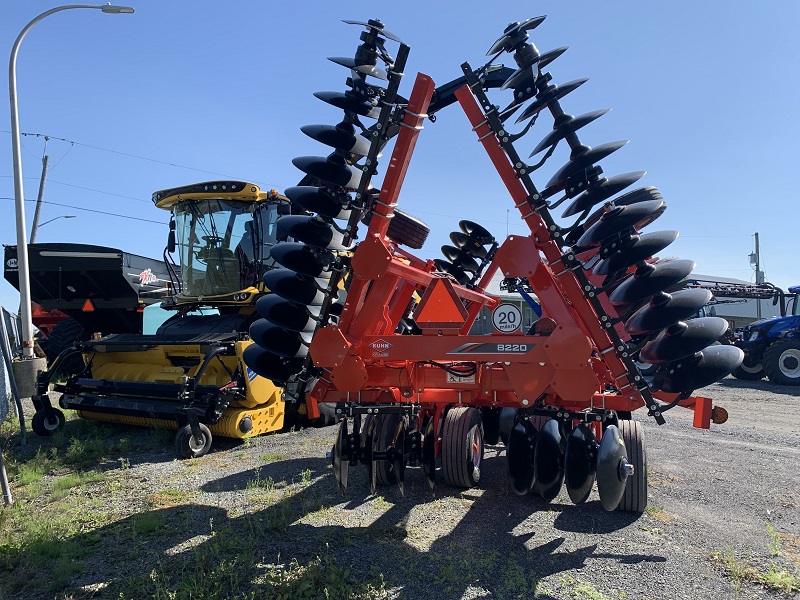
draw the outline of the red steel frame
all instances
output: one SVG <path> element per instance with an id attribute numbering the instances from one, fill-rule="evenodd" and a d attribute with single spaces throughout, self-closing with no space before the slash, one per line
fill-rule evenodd
<path id="1" fill-rule="evenodd" d="M 476 406 L 526 408 L 536 402 L 578 412 L 588 409 L 630 411 L 647 405 L 640 391 L 630 384 L 627 369 L 572 271 L 562 261 L 562 253 L 539 214 L 531 208 L 528 197 L 468 85 L 456 91 L 456 96 L 531 232 L 529 236 L 508 236 L 473 291 L 435 273 L 433 262 L 420 259 L 398 247 L 385 235 L 435 86 L 430 76 L 418 74 L 367 234 L 351 258 L 351 280 L 340 321 L 316 331 L 310 350 L 314 365 L 324 371 L 308 398 L 309 415 L 318 414 L 317 402 L 386 403 L 416 405 L 420 412 L 439 420 L 445 407 L 456 404 Z M 551 335 L 523 335 L 519 334 L 467 335 L 481 307 L 495 308 L 500 300 L 485 293 L 485 287 L 499 268 L 506 277 L 525 278 L 541 300 L 543 315 L 557 322 Z M 414 315 L 423 335 L 402 335 L 393 333 L 415 293 L 423 296 Z M 678 403 L 695 411 L 695 427 L 709 428 L 711 419 L 711 399 L 693 396 Z M 459 378 L 430 363 L 476 363 L 475 376 Z M 659 399 L 670 403 L 678 397 L 674 394 L 653 394 Z M 609 314 L 616 314 L 607 302 L 603 305 Z M 628 338 L 618 326 L 617 331 L 624 340 Z"/>

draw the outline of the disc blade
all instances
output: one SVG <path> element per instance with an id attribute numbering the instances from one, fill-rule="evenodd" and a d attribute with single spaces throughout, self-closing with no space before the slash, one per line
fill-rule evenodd
<path id="1" fill-rule="evenodd" d="M 701 289 L 684 289 L 671 294 L 662 293 L 656 294 L 649 304 L 636 311 L 625 323 L 625 330 L 632 336 L 646 335 L 666 328 L 673 324 L 696 315 L 699 310 L 711 300 L 712 294 L 709 290 Z"/>
<path id="2" fill-rule="evenodd" d="M 614 206 L 603 214 L 599 220 L 587 229 L 577 242 L 577 246 L 586 248 L 598 245 L 615 236 L 633 229 L 638 229 L 652 222 L 666 210 L 666 203 L 662 200 L 650 200 L 626 206 Z M 279 222 L 287 217 L 283 217 Z"/>
<path id="3" fill-rule="evenodd" d="M 609 178 L 603 178 L 602 182 L 594 185 L 588 190 L 579 196 L 575 198 L 562 214 L 564 218 L 578 214 L 610 198 L 639 180 L 646 173 L 643 171 L 623 174 Z"/>
<path id="4" fill-rule="evenodd" d="M 377 423 L 373 415 L 367 415 L 364 420 L 361 435 L 361 439 L 360 460 L 365 467 L 367 472 L 367 477 L 370 487 L 370 493 L 374 495 L 376 491 L 376 472 L 374 468 L 373 453 L 375 428 Z"/>
<path id="5" fill-rule="evenodd" d="M 343 240 L 345 234 L 335 229 L 332 224 L 324 221 L 316 216 L 298 215 L 287 215 L 279 218 L 277 222 L 277 230 L 279 235 L 291 237 L 298 241 L 303 242 L 313 247 L 331 250 L 346 250 Z"/>
<path id="6" fill-rule="evenodd" d="M 598 451 L 596 473 L 598 491 L 602 505 L 608 512 L 616 509 L 624 494 L 628 474 L 625 469 L 625 465 L 628 464 L 625 445 L 618 428 L 614 425 L 609 425 L 604 431 Z"/>
<path id="7" fill-rule="evenodd" d="M 340 150 L 344 152 L 365 156 L 368 154 L 370 147 L 370 140 L 355 132 L 355 128 L 351 125 L 347 126 L 341 124 L 336 126 L 324 125 L 307 125 L 301 127 L 301 131 L 316 141 Z"/>
<path id="8" fill-rule="evenodd" d="M 531 88 L 531 98 L 533 94 L 533 87 L 538 75 L 538 61 L 536 61 L 518 69 L 501 85 L 500 89 L 503 90 L 511 88 L 516 90 L 517 87 L 527 88 Z"/>
<path id="9" fill-rule="evenodd" d="M 300 333 L 284 329 L 264 319 L 259 319 L 252 324 L 249 330 L 250 336 L 255 344 L 280 356 L 290 358 L 301 358 L 306 356 L 308 352 L 308 346 L 311 341 L 311 334 Z"/>
<path id="10" fill-rule="evenodd" d="M 434 263 L 438 271 L 446 273 L 452 276 L 459 284 L 464 285 L 470 282 L 471 280 L 470 276 L 464 271 L 450 262 L 440 259 L 434 259 Z"/>
<path id="11" fill-rule="evenodd" d="M 269 294 L 260 298 L 256 303 L 256 309 L 261 316 L 274 324 L 289 330 L 299 332 L 313 332 L 316 328 L 321 307 L 309 307 L 286 300 L 275 294 Z"/>
<path id="12" fill-rule="evenodd" d="M 540 96 L 525 109 L 517 118 L 515 123 L 519 123 L 532 117 L 548 106 L 549 103 L 562 98 L 584 84 L 589 78 L 583 78 L 577 80 L 571 81 L 560 86 L 553 86 L 552 90 L 548 91 Z M 541 59 L 540 61 L 540 69 L 541 67 Z"/>
<path id="13" fill-rule="evenodd" d="M 340 490 L 344 495 L 347 490 L 348 471 L 349 461 L 345 455 L 348 438 L 348 434 L 347 419 L 343 419 L 340 424 L 333 450 L 333 468 L 334 476 L 337 481 Z"/>
<path id="14" fill-rule="evenodd" d="M 347 203 L 352 199 L 346 194 L 335 195 L 324 188 L 313 186 L 295 186 L 286 189 L 284 193 L 294 204 L 307 211 L 317 213 L 324 217 L 348 220 L 352 212 Z"/>
<path id="15" fill-rule="evenodd" d="M 472 273 L 476 273 L 479 268 L 477 261 L 466 252 L 460 249 L 450 245 L 444 245 L 440 247 L 444 256 L 457 267 L 466 272 Z"/>
<path id="16" fill-rule="evenodd" d="M 304 363 L 304 359 L 287 359 L 262 348 L 256 344 L 250 344 L 244 351 L 242 355 L 244 361 L 248 368 L 260 376 L 272 380 L 275 385 L 282 386 L 285 382 L 302 369 Z"/>
<path id="17" fill-rule="evenodd" d="M 567 439 L 564 458 L 565 468 L 565 483 L 570 499 L 577 505 L 584 503 L 590 494 L 595 480 L 597 443 L 595 438 L 588 426 L 582 423 L 575 428 Z"/>
<path id="18" fill-rule="evenodd" d="M 262 280 L 269 291 L 286 299 L 304 305 L 312 305 L 317 306 L 321 305 L 327 296 L 328 279 L 310 277 L 285 268 L 277 268 L 269 271 L 264 275 Z"/>
<path id="19" fill-rule="evenodd" d="M 377 119 L 380 114 L 380 108 L 369 102 L 357 99 L 340 92 L 315 92 L 314 96 L 323 101 L 333 106 L 343 110 L 355 113 L 355 114 L 369 118 Z"/>
<path id="20" fill-rule="evenodd" d="M 722 379 L 735 370 L 743 362 L 744 354 L 740 348 L 729 345 L 716 345 L 705 348 L 695 356 L 686 358 L 669 364 L 666 378 L 660 383 L 660 389 L 665 392 L 672 393 L 690 393 L 697 389 L 704 387 Z"/>
<path id="21" fill-rule="evenodd" d="M 639 352 L 639 359 L 644 362 L 651 363 L 671 362 L 692 355 L 719 340 L 725 333 L 729 326 L 725 319 L 713 316 L 696 318 L 685 322 L 681 321 L 670 326 L 653 340 L 647 343 Z"/>
<path id="22" fill-rule="evenodd" d="M 613 153 L 628 143 L 628 140 L 605 143 L 591 148 L 572 158 L 555 173 L 546 185 L 546 189 L 542 192 L 545 197 L 548 197 L 554 193 L 565 188 L 567 180 L 574 175 Z"/>
<path id="23" fill-rule="evenodd" d="M 676 259 L 674 260 L 663 260 L 651 265 L 639 267 L 634 274 L 624 281 L 610 294 L 609 298 L 612 304 L 620 306 L 637 302 L 646 298 L 658 292 L 663 291 L 678 283 L 689 275 L 694 268 L 696 262 L 686 259 Z"/>
<path id="24" fill-rule="evenodd" d="M 461 232 L 451 232 L 449 236 L 454 245 L 472 257 L 480 260 L 486 258 L 488 251 L 483 245 L 479 243 L 470 236 Z"/>
<path id="25" fill-rule="evenodd" d="M 564 473 L 562 443 L 562 438 L 558 423 L 555 419 L 550 419 L 542 426 L 537 435 L 534 458 L 534 492 L 548 500 L 554 499 L 558 494 L 563 483 Z"/>
<path id="26" fill-rule="evenodd" d="M 483 245 L 495 243 L 495 237 L 486 229 L 477 223 L 469 220 L 461 220 L 459 223 L 459 227 L 461 231 L 468 235 L 476 242 Z"/>
<path id="27" fill-rule="evenodd" d="M 673 230 L 669 231 L 661 231 L 635 236 L 627 243 L 614 244 L 615 248 L 609 248 L 607 256 L 595 265 L 593 272 L 598 275 L 606 275 L 622 271 L 638 263 L 656 255 L 674 241 L 678 236 L 678 231 Z M 605 248 L 601 248 L 601 257 L 605 254 Z"/>
<path id="28" fill-rule="evenodd" d="M 540 70 L 545 68 L 568 50 L 568 46 L 563 46 L 546 52 L 541 54 L 539 58 L 539 68 Z"/>
<path id="29" fill-rule="evenodd" d="M 436 442 L 433 423 L 433 418 L 429 418 L 425 427 L 424 426 L 422 441 L 422 466 L 430 487 L 432 491 L 435 491 L 435 477 L 436 461 L 435 444 Z"/>
<path id="30" fill-rule="evenodd" d="M 398 43 L 403 44 L 402 40 L 394 34 L 386 29 L 383 23 L 378 20 L 373 20 L 371 19 L 367 22 L 352 20 L 343 20 L 344 23 L 348 24 L 364 26 L 379 35 L 387 39 L 389 39 Z"/>
<path id="31" fill-rule="evenodd" d="M 523 32 L 532 30 L 545 20 L 545 15 L 528 19 L 522 22 L 517 22 L 509 24 L 505 29 L 503 35 L 496 41 L 492 45 L 487 53 L 487 56 L 495 54 L 505 49 L 509 51 L 513 48 L 512 44 L 523 41 L 528 37 Z"/>
<path id="32" fill-rule="evenodd" d="M 531 157 L 548 147 L 553 146 L 568 135 L 574 133 L 606 113 L 611 109 L 600 109 L 575 117 L 570 116 L 557 123 L 554 128 L 536 147 L 529 156 Z"/>
<path id="33" fill-rule="evenodd" d="M 364 63 L 357 62 L 354 58 L 340 57 L 328 57 L 329 60 L 337 64 L 353 70 L 363 75 L 368 75 L 384 81 L 388 81 L 388 75 L 385 70 L 378 67 L 374 64 Z"/>
<path id="34" fill-rule="evenodd" d="M 401 418 L 399 422 L 392 441 L 393 454 L 392 463 L 392 468 L 402 496 L 404 493 L 405 455 L 405 444 L 406 430 L 405 419 Z"/>
<path id="35" fill-rule="evenodd" d="M 270 256 L 281 265 L 299 273 L 313 277 L 319 277 L 329 266 L 333 259 L 330 254 L 324 252 L 319 255 L 313 252 L 311 248 L 305 244 L 296 242 L 282 242 L 270 248 Z"/>
<path id="36" fill-rule="evenodd" d="M 508 469 L 512 488 L 518 495 L 525 495 L 531 490 L 534 480 L 534 457 L 537 433 L 530 421 L 525 419 L 513 427 L 508 437 L 507 450 L 506 449 Z"/>
<path id="37" fill-rule="evenodd" d="M 292 159 L 292 163 L 299 169 L 310 176 L 315 177 L 336 186 L 354 188 L 358 187 L 358 183 L 361 177 L 361 170 L 351 168 L 342 157 L 334 154 L 326 158 L 313 156 L 305 156 Z"/>

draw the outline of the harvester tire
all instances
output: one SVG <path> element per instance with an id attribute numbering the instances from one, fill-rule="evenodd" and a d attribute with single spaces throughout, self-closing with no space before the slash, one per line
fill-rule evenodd
<path id="1" fill-rule="evenodd" d="M 647 463 L 644 442 L 644 433 L 640 423 L 636 421 L 619 419 L 618 426 L 625 445 L 628 462 L 634 466 L 634 473 L 628 477 L 624 493 L 617 509 L 621 511 L 639 513 L 643 513 L 647 505 Z"/>
<path id="2" fill-rule="evenodd" d="M 794 386 L 800 385 L 800 340 L 788 339 L 775 342 L 764 351 L 764 371 L 771 382 L 781 385 Z"/>
<path id="3" fill-rule="evenodd" d="M 199 426 L 202 438 L 202 444 L 198 445 L 192 435 L 191 426 L 187 424 L 179 428 L 175 436 L 174 443 L 176 454 L 179 458 L 198 458 L 207 454 L 211 446 L 212 440 L 212 434 L 206 425 L 200 423 Z"/>
<path id="4" fill-rule="evenodd" d="M 481 474 L 481 465 L 484 453 L 484 435 L 481 414 L 477 407 L 454 407 L 447 411 L 445 418 L 442 435 L 442 470 L 445 480 L 449 485 L 465 488 L 472 488 L 479 482 Z"/>
<path id="5" fill-rule="evenodd" d="M 45 437 L 49 437 L 53 435 L 65 425 L 65 417 L 63 412 L 52 407 L 42 411 L 37 411 L 33 416 L 31 425 L 33 430 L 38 436 Z"/>
<path id="6" fill-rule="evenodd" d="M 389 219 L 389 224 L 387 232 L 387 237 L 402 245 L 406 246 L 413 249 L 421 249 L 428 237 L 430 229 L 425 223 L 413 216 L 400 210 L 395 209 L 393 218 Z M 369 213 L 362 221 L 364 224 L 368 225 L 373 214 Z"/>

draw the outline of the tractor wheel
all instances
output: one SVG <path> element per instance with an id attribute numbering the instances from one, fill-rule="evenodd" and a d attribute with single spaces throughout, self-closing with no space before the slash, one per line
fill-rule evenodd
<path id="1" fill-rule="evenodd" d="M 387 236 L 399 244 L 407 246 L 413 249 L 421 249 L 427 239 L 430 229 L 425 223 L 413 216 L 400 210 L 395 209 L 393 218 L 390 219 L 387 232 Z M 362 221 L 365 225 L 369 225 L 372 214 L 368 213 Z"/>
<path id="2" fill-rule="evenodd" d="M 199 427 L 202 440 L 202 444 L 198 444 L 192 435 L 191 426 L 187 424 L 177 430 L 174 440 L 174 447 L 178 458 L 198 458 L 207 454 L 211 446 L 212 440 L 212 436 L 210 431 L 206 425 L 200 423 Z"/>
<path id="3" fill-rule="evenodd" d="M 456 407 L 450 409 L 445 416 L 442 437 L 442 471 L 446 482 L 451 485 L 466 488 L 474 487 L 480 479 L 481 473 L 481 464 L 484 453 L 484 435 L 480 411 L 473 407 Z"/>
<path id="4" fill-rule="evenodd" d="M 764 367 L 761 362 L 756 363 L 751 366 L 748 366 L 746 358 L 743 363 L 732 372 L 733 376 L 738 379 L 752 381 L 762 379 L 765 375 Z"/>
<path id="5" fill-rule="evenodd" d="M 51 408 L 41 411 L 37 411 L 33 416 L 31 425 L 33 430 L 38 436 L 45 437 L 49 437 L 53 435 L 65 425 L 65 417 L 63 412 L 55 408 Z"/>
<path id="6" fill-rule="evenodd" d="M 374 450 L 377 452 L 384 452 L 392 445 L 400 420 L 400 414 L 379 414 L 372 417 L 377 420 L 374 431 L 375 439 Z M 379 485 L 393 485 L 397 483 L 397 478 L 391 462 L 386 460 L 379 460 L 375 462 L 373 467 L 376 473 L 376 483 Z M 368 424 L 365 422 L 364 427 Z"/>
<path id="7" fill-rule="evenodd" d="M 47 339 L 46 350 L 46 354 L 49 364 L 64 350 L 70 347 L 77 341 L 82 341 L 86 339 L 86 335 L 83 327 L 79 322 L 72 318 L 68 318 L 58 322 L 52 329 L 50 335 Z"/>
<path id="8" fill-rule="evenodd" d="M 645 449 L 643 428 L 639 422 L 630 420 L 618 420 L 618 427 L 625 444 L 628 462 L 634 466 L 634 473 L 627 478 L 624 494 L 617 508 L 621 511 L 643 513 L 647 505 L 647 462 Z"/>
<path id="9" fill-rule="evenodd" d="M 767 348 L 764 354 L 764 369 L 770 381 L 782 385 L 789 385 L 793 386 L 800 385 L 800 340 L 787 339 L 775 342 Z"/>

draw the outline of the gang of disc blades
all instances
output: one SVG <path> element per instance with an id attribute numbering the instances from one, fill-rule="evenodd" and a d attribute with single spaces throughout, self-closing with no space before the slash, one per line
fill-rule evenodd
<path id="1" fill-rule="evenodd" d="M 308 352 L 308 346 L 311 341 L 312 333 L 300 333 L 284 329 L 264 319 L 259 319 L 250 326 L 250 336 L 255 344 L 280 356 L 291 358 L 305 357 Z"/>
<path id="2" fill-rule="evenodd" d="M 544 92 L 521 113 L 517 118 L 515 123 L 519 123 L 532 117 L 548 106 L 551 102 L 561 99 L 588 81 L 588 78 L 582 78 L 564 84 L 559 86 L 553 86 L 553 88 Z"/>
<path id="3" fill-rule="evenodd" d="M 601 109 L 587 113 L 577 117 L 567 116 L 561 122 L 554 126 L 553 130 L 539 143 L 529 156 L 531 157 L 545 149 L 556 144 L 570 134 L 574 133 L 606 113 L 611 109 Z"/>
<path id="4" fill-rule="evenodd" d="M 549 419 L 540 429 L 537 436 L 534 457 L 534 491 L 547 500 L 552 500 L 557 496 L 563 483 L 564 474 L 562 438 L 557 419 Z"/>
<path id="5" fill-rule="evenodd" d="M 346 451 L 348 442 L 348 434 L 347 419 L 342 419 L 339 426 L 333 450 L 333 454 L 332 458 L 334 475 L 340 490 L 344 495 L 347 489 L 349 460 L 346 460 L 344 455 Z"/>
<path id="6" fill-rule="evenodd" d="M 618 428 L 614 425 L 609 425 L 604 431 L 598 451 L 596 470 L 596 476 L 598 491 L 602 505 L 608 512 L 616 509 L 624 494 L 628 475 L 623 466 L 628 463 L 625 445 Z"/>
<path id="7" fill-rule="evenodd" d="M 674 361 L 692 355 L 719 340 L 725 333 L 729 326 L 727 321 L 723 318 L 711 316 L 712 317 L 701 317 L 673 324 L 644 346 L 639 353 L 639 358 L 642 362 L 653 363 L 661 363 Z"/>
<path id="8" fill-rule="evenodd" d="M 344 158 L 335 154 L 325 157 L 309 156 L 297 157 L 292 159 L 292 163 L 299 169 L 310 176 L 315 177 L 336 186 L 352 188 L 357 188 L 361 177 L 361 171 L 353 168 L 347 164 Z"/>
<path id="9" fill-rule="evenodd" d="M 667 375 L 660 385 L 660 390 L 669 393 L 688 393 L 716 382 L 722 379 L 739 367 L 744 359 L 744 353 L 740 348 L 730 345 L 714 345 L 704 349 L 694 356 L 679 360 L 667 366 Z"/>
<path id="10" fill-rule="evenodd" d="M 506 451 L 508 467 L 512 488 L 518 495 L 526 495 L 531 489 L 534 482 L 534 461 L 537 433 L 535 429 L 527 418 L 513 426 L 509 434 Z"/>
<path id="11" fill-rule="evenodd" d="M 585 192 L 575 198 L 568 206 L 562 214 L 564 218 L 578 214 L 610 198 L 631 185 L 644 176 L 645 171 L 638 171 L 619 175 L 608 178 L 603 178 L 601 182 L 594 184 L 590 184 L 590 188 Z"/>
<path id="12" fill-rule="evenodd" d="M 377 119 L 380 114 L 380 108 L 370 102 L 357 99 L 340 92 L 315 92 L 314 96 L 323 101 L 337 108 L 347 111 L 369 118 Z"/>
<path id="13" fill-rule="evenodd" d="M 375 64 L 365 63 L 357 61 L 353 58 L 341 57 L 328 57 L 328 60 L 334 63 L 353 70 L 362 75 L 368 75 L 384 81 L 388 81 L 388 75 L 386 71 Z"/>
<path id="14" fill-rule="evenodd" d="M 564 458 L 565 484 L 570 498 L 574 504 L 578 505 L 584 503 L 590 495 L 595 480 L 596 464 L 597 441 L 588 426 L 582 423 L 575 427 L 567 439 Z"/>
<path id="15" fill-rule="evenodd" d="M 622 242 L 605 258 L 595 265 L 593 272 L 598 275 L 607 275 L 624 270 L 655 255 L 672 243 L 678 236 L 678 230 L 665 230 L 640 235 L 633 238 L 628 242 Z M 606 249 L 601 247 L 601 257 Z"/>
<path id="16" fill-rule="evenodd" d="M 554 174 L 549 181 L 543 194 L 549 196 L 556 191 L 563 190 L 568 179 L 579 172 L 584 170 L 626 145 L 629 141 L 623 140 L 599 145 L 589 149 L 573 157 Z"/>
<path id="17" fill-rule="evenodd" d="M 464 285 L 470 281 L 470 276 L 463 270 L 451 263 L 445 260 L 437 258 L 433 261 L 437 270 L 452 276 L 459 284 Z"/>
<path id="18" fill-rule="evenodd" d="M 292 302 L 282 298 L 276 294 L 268 294 L 258 299 L 256 303 L 256 308 L 260 316 L 275 324 L 291 331 L 302 332 L 313 332 L 319 322 L 320 306 L 309 306 Z"/>
<path id="19" fill-rule="evenodd" d="M 663 293 L 655 294 L 649 304 L 637 310 L 625 323 L 625 330 L 632 336 L 646 335 L 666 328 L 673 324 L 696 315 L 698 311 L 710 301 L 713 295 L 709 290 L 696 288 L 680 290 L 671 294 Z"/>
<path id="20" fill-rule="evenodd" d="M 348 205 L 342 202 L 324 188 L 313 186 L 295 186 L 286 189 L 284 193 L 291 201 L 295 205 L 307 211 L 317 213 L 324 217 L 348 220 L 352 212 Z M 350 200 L 348 194 L 341 194 L 342 199 L 346 202 Z"/>
<path id="21" fill-rule="evenodd" d="M 301 215 L 286 215 L 277 220 L 277 230 L 279 236 L 284 235 L 314 247 L 330 250 L 343 250 L 347 248 L 343 243 L 345 234 L 335 229 L 331 223 L 326 222 L 315 216 Z"/>
<path id="22" fill-rule="evenodd" d="M 466 272 L 475 273 L 479 270 L 479 265 L 476 260 L 465 251 L 450 245 L 441 245 L 441 251 L 444 256 L 457 267 Z"/>
<path id="23" fill-rule="evenodd" d="M 590 226 L 578 240 L 577 246 L 585 248 L 598 245 L 606 240 L 629 230 L 641 228 L 645 223 L 649 224 L 664 212 L 667 204 L 662 200 L 652 200 L 625 206 L 616 206 L 605 212 L 597 222 Z"/>
<path id="24" fill-rule="evenodd" d="M 460 232 L 451 232 L 449 236 L 454 245 L 476 259 L 483 259 L 488 255 L 488 250 L 483 245 L 467 234 Z"/>
<path id="25" fill-rule="evenodd" d="M 305 244 L 297 242 L 282 242 L 270 248 L 270 256 L 281 265 L 291 270 L 308 276 L 317 277 L 321 275 L 327 268 L 328 264 L 323 256 L 327 256 L 324 252 L 322 256 L 318 256 Z"/>
<path id="26" fill-rule="evenodd" d="M 467 234 L 475 241 L 480 244 L 491 244 L 495 242 L 494 236 L 486 229 L 477 223 L 469 220 L 461 220 L 459 223 L 459 227 L 463 233 Z"/>
<path id="27" fill-rule="evenodd" d="M 304 363 L 304 359 L 300 358 L 289 359 L 281 357 L 270 351 L 262 348 L 256 344 L 250 344 L 243 352 L 242 356 L 245 363 L 248 367 L 258 375 L 264 377 L 273 381 L 276 385 L 283 384 L 290 378 L 301 370 Z"/>
<path id="28" fill-rule="evenodd" d="M 624 281 L 610 294 L 609 299 L 613 305 L 628 305 L 644 299 L 658 292 L 663 291 L 685 279 L 694 270 L 695 262 L 687 259 L 676 259 L 674 260 L 663 260 L 651 265 L 637 268 L 634 274 Z"/>
<path id="29" fill-rule="evenodd" d="M 316 141 L 340 150 L 344 152 L 364 156 L 368 154 L 371 143 L 367 138 L 355 132 L 355 128 L 351 125 L 346 125 L 340 124 L 335 126 L 325 125 L 307 125 L 301 127 L 301 131 Z"/>
<path id="30" fill-rule="evenodd" d="M 327 279 L 310 277 L 285 268 L 275 268 L 264 274 L 262 280 L 269 291 L 288 300 L 304 305 L 320 306 L 328 295 L 326 290 L 329 283 Z"/>

